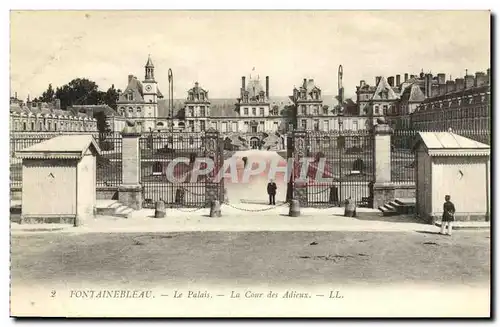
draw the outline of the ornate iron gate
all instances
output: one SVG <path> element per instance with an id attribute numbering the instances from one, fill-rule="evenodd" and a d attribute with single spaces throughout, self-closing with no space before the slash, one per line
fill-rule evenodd
<path id="1" fill-rule="evenodd" d="M 143 207 L 148 208 L 153 207 L 156 201 L 163 200 L 168 206 L 191 207 L 207 207 L 214 200 L 224 201 L 224 188 L 223 179 L 217 180 L 218 172 L 223 166 L 224 161 L 223 154 L 223 142 L 217 130 L 210 129 L 204 132 L 184 132 L 174 131 L 144 134 L 140 139 L 141 183 L 143 187 Z M 206 168 L 206 158 L 214 161 L 214 168 L 207 174 L 195 174 L 196 170 Z M 172 174 L 176 179 L 171 178 Z"/>
<path id="2" fill-rule="evenodd" d="M 288 136 L 287 149 L 288 160 L 293 159 L 293 170 L 288 184 L 287 199 L 297 199 L 303 207 L 341 206 L 346 199 L 350 198 L 355 201 L 358 206 L 372 207 L 374 175 L 374 138 L 372 133 L 364 130 L 358 131 L 350 131 L 314 132 L 299 130 L 295 130 Z"/>

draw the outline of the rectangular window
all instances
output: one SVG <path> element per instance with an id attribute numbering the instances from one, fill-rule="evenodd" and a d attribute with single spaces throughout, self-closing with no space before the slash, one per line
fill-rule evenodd
<path id="1" fill-rule="evenodd" d="M 356 131 L 358 130 L 358 121 L 353 121 L 353 130 Z"/>
<path id="2" fill-rule="evenodd" d="M 265 130 L 264 122 L 262 121 L 260 122 L 259 123 L 259 131 L 262 132 Z"/>
<path id="3" fill-rule="evenodd" d="M 323 126 L 324 124 L 323 129 L 325 131 L 329 131 L 329 121 L 327 120 L 325 120 Z"/>
<path id="4" fill-rule="evenodd" d="M 265 108 L 260 108 L 260 116 L 264 116 L 264 111 L 265 113 L 264 109 Z"/>
<path id="5" fill-rule="evenodd" d="M 222 132 L 227 132 L 227 122 L 222 122 L 221 131 Z"/>
<path id="6" fill-rule="evenodd" d="M 323 113 L 324 115 L 328 115 L 328 106 L 324 105 L 326 106 L 323 106 Z"/>
<path id="7" fill-rule="evenodd" d="M 278 125 L 279 127 L 278 122 L 274 122 L 273 125 L 273 131 L 277 131 L 278 129 Z"/>
<path id="8" fill-rule="evenodd" d="M 314 123 L 314 131 L 319 131 L 319 120 L 315 120 Z"/>
<path id="9" fill-rule="evenodd" d="M 232 130 L 233 132 L 237 132 L 238 130 L 238 124 L 237 122 L 233 122 L 232 125 Z"/>
<path id="10" fill-rule="evenodd" d="M 388 111 L 387 112 L 388 106 L 387 105 L 383 105 L 383 114 L 386 115 L 387 115 Z"/>
<path id="11" fill-rule="evenodd" d="M 301 125 L 303 129 L 307 129 L 307 121 L 306 120 L 302 120 L 301 123 Z"/>
<path id="12" fill-rule="evenodd" d="M 375 110 L 374 113 L 378 115 L 379 113 L 379 106 L 375 106 Z"/>
<path id="13" fill-rule="evenodd" d="M 188 108 L 189 116 L 192 117 L 194 116 L 194 108 L 193 106 L 189 106 Z"/>
<path id="14" fill-rule="evenodd" d="M 307 113 L 306 105 L 302 105 L 301 108 L 303 116 L 304 115 L 308 114 Z"/>
<path id="15" fill-rule="evenodd" d="M 190 121 L 192 120 L 188 121 L 189 130 L 190 132 L 194 132 L 194 121 Z"/>
<path id="16" fill-rule="evenodd" d="M 200 121 L 200 129 L 201 131 L 205 131 L 205 121 L 201 120 L 203 121 Z"/>
<path id="17" fill-rule="evenodd" d="M 316 105 L 313 106 L 313 111 L 314 115 L 318 115 L 319 113 L 319 107 Z"/>
<path id="18" fill-rule="evenodd" d="M 200 106 L 200 115 L 201 117 L 205 117 L 205 106 Z"/>
<path id="19" fill-rule="evenodd" d="M 249 112 L 248 108 L 246 106 L 244 109 L 244 115 L 248 116 Z"/>
<path id="20" fill-rule="evenodd" d="M 255 116 L 256 116 L 256 109 L 254 106 L 252 109 L 252 115 Z"/>

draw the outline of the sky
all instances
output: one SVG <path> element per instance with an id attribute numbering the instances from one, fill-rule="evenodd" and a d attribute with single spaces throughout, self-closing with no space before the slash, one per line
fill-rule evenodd
<path id="1" fill-rule="evenodd" d="M 197 81 L 208 91 L 211 98 L 238 98 L 241 84 L 241 76 L 258 75 L 264 83 L 265 76 L 270 76 L 270 96 L 291 96 L 294 86 L 299 86 L 304 78 L 313 79 L 325 95 L 337 95 L 337 73 L 339 65 L 343 66 L 343 83 L 346 96 L 353 97 L 361 79 L 373 85 L 376 76 L 392 76 L 425 72 L 446 73 L 447 78 L 463 77 L 467 68 L 470 74 L 490 68 L 490 12 L 484 11 L 218 11 L 12 11 L 10 53 L 11 95 L 17 92 L 19 98 L 38 97 L 51 82 L 54 87 L 63 85 L 77 77 L 94 80 L 103 91 L 112 85 L 123 90 L 127 84 L 127 75 L 132 74 L 143 80 L 144 66 L 150 54 L 155 66 L 155 76 L 164 95 L 168 94 L 168 68 L 172 69 L 174 77 L 174 98 L 184 98 L 188 89 Z"/>

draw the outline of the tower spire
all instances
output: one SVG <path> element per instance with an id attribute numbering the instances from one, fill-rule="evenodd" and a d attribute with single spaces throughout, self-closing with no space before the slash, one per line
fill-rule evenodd
<path id="1" fill-rule="evenodd" d="M 149 53 L 147 62 L 145 66 L 145 80 L 148 81 L 154 81 L 154 66 Z"/>

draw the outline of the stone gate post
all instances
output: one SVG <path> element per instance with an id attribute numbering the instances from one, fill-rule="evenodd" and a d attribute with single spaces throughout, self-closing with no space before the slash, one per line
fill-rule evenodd
<path id="1" fill-rule="evenodd" d="M 118 191 L 119 201 L 125 205 L 135 210 L 139 210 L 142 206 L 142 188 L 140 184 L 140 150 L 139 141 L 141 134 L 133 123 L 128 122 L 122 133 L 122 184 L 119 186 Z"/>
<path id="2" fill-rule="evenodd" d="M 379 124 L 374 126 L 374 153 L 375 175 L 375 179 L 373 189 L 373 207 L 376 208 L 383 205 L 387 202 L 393 200 L 395 191 L 393 183 L 391 181 L 391 136 L 393 132 L 392 128 L 386 124 Z"/>

